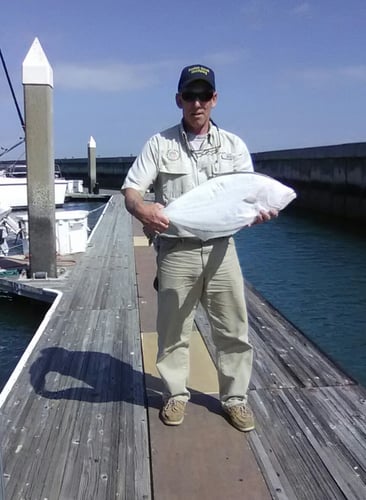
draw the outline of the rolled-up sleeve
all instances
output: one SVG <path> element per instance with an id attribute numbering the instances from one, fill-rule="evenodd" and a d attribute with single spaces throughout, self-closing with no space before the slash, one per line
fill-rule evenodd
<path id="1" fill-rule="evenodd" d="M 252 159 L 248 149 L 246 145 L 240 137 L 234 136 L 235 145 L 234 146 L 234 151 L 236 152 L 235 157 L 235 170 L 238 171 L 253 172 L 254 170 Z"/>
<path id="2" fill-rule="evenodd" d="M 158 145 L 155 135 L 145 144 L 140 154 L 139 154 L 130 168 L 127 174 L 121 189 L 122 191 L 128 188 L 135 189 L 144 194 L 154 181 L 157 175 L 158 169 Z"/>

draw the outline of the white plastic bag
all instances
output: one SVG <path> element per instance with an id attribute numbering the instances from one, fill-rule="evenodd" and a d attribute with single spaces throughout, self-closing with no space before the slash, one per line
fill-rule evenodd
<path id="1" fill-rule="evenodd" d="M 176 199 L 164 208 L 164 212 L 173 225 L 188 232 L 192 235 L 204 240 L 231 235 L 238 231 L 245 226 L 251 225 L 261 210 L 268 211 L 272 209 L 279 211 L 286 207 L 296 196 L 295 190 L 268 176 L 252 172 L 241 172 L 215 177 L 200 185 Z"/>

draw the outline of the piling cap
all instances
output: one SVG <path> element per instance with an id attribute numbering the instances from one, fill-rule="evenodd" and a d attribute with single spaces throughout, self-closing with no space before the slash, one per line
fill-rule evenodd
<path id="1" fill-rule="evenodd" d="M 22 81 L 24 85 L 29 84 L 47 85 L 53 87 L 53 71 L 38 39 L 36 37 L 23 62 L 22 69 Z"/>

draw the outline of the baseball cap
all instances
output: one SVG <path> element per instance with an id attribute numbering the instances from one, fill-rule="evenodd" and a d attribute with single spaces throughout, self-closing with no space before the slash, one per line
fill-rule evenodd
<path id="1" fill-rule="evenodd" d="M 197 65 L 193 65 L 187 66 L 182 70 L 178 85 L 178 92 L 180 92 L 194 81 L 201 80 L 207 82 L 215 91 L 215 76 L 213 70 L 203 65 L 195 64 Z"/>

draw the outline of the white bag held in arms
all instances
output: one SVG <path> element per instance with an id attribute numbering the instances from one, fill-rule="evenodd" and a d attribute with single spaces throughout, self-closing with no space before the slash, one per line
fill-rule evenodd
<path id="1" fill-rule="evenodd" d="M 279 211 L 283 209 L 297 196 L 293 189 L 266 175 L 252 172 L 241 172 L 218 176 L 211 179 L 179 197 L 164 208 L 164 212 L 174 226 L 185 230 L 204 241 L 213 238 L 232 235 L 244 227 L 252 224 L 261 210 L 268 211 L 272 209 Z"/>

